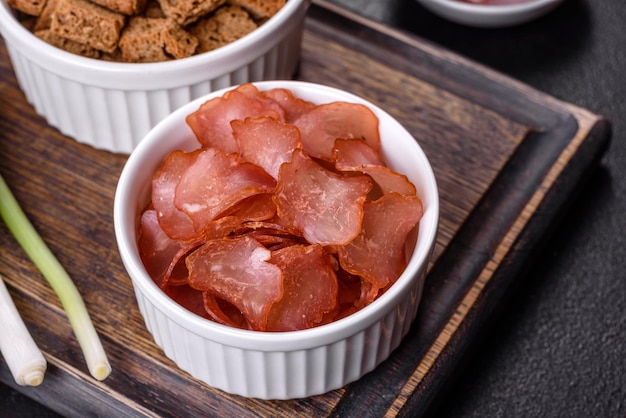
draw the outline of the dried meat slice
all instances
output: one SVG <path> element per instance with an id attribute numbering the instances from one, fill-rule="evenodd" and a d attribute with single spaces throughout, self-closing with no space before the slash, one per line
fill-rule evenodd
<path id="1" fill-rule="evenodd" d="M 274 195 L 278 216 L 298 230 L 302 231 L 304 237 L 309 243 L 324 245 L 343 245 L 349 242 L 360 233 L 363 214 L 363 204 L 372 185 L 370 179 L 365 176 L 346 176 L 329 171 L 314 161 L 301 150 L 295 150 L 292 161 L 282 165 Z"/>
<path id="2" fill-rule="evenodd" d="M 278 266 L 283 272 L 284 295 L 279 301 L 272 305 L 268 318 L 267 331 L 290 331 L 308 329 L 322 324 L 328 313 L 334 311 L 337 305 L 338 284 L 336 276 L 322 247 L 318 245 L 305 246 L 301 245 L 294 245 L 273 252 L 270 261 Z"/>
<path id="3" fill-rule="evenodd" d="M 374 150 L 370 145 L 360 138 L 352 138 L 348 139 L 340 138 L 335 140 L 332 156 L 338 170 L 354 169 L 355 167 L 373 165 L 384 165 L 380 153 Z"/>
<path id="4" fill-rule="evenodd" d="M 189 285 L 198 290 L 209 292 L 215 296 L 237 307 L 246 319 L 251 329 L 259 331 L 265 331 L 269 310 L 273 304 L 283 296 L 282 273 L 280 268 L 269 262 L 272 253 L 255 240 L 246 236 L 231 239 L 225 238 L 208 241 L 201 247 L 188 256 L 186 261 L 189 272 Z"/>
<path id="5" fill-rule="evenodd" d="M 187 241 L 173 240 L 167 236 L 160 227 L 154 210 L 147 210 L 142 214 L 139 232 L 138 245 L 141 259 L 149 274 L 158 286 L 163 289 L 167 286 L 178 286 L 187 284 L 188 280 L 188 273 L 185 262 L 185 257 L 205 241 L 201 238 L 191 241 Z"/>
<path id="6" fill-rule="evenodd" d="M 167 272 L 166 273 L 166 284 L 174 286 L 179 286 L 188 283 L 188 272 L 185 261 L 188 255 L 205 242 L 205 240 L 201 238 L 194 241 L 184 242 L 184 245 L 174 256 Z"/>
<path id="7" fill-rule="evenodd" d="M 179 241 L 171 239 L 162 229 L 158 221 L 156 211 L 154 210 L 147 210 L 142 213 L 138 235 L 138 248 L 141 259 L 148 273 L 155 283 L 162 289 L 167 283 L 171 264 L 178 253 L 183 247 L 183 243 Z"/>
<path id="8" fill-rule="evenodd" d="M 207 224 L 203 230 L 203 235 L 206 241 L 214 239 L 222 238 L 226 237 L 230 235 L 241 225 L 242 219 L 238 217 L 234 216 L 225 216 L 211 221 Z"/>
<path id="9" fill-rule="evenodd" d="M 260 193 L 247 198 L 239 202 L 229 210 L 229 214 L 215 219 L 207 224 L 203 231 L 203 235 L 206 240 L 224 237 L 230 235 L 247 222 L 258 222 L 270 220 L 275 217 L 276 211 L 276 207 L 271 193 Z"/>
<path id="10" fill-rule="evenodd" d="M 283 248 L 303 243 L 303 241 L 294 236 L 274 235 L 270 233 L 265 233 L 262 231 L 254 230 L 243 234 L 255 239 L 260 243 L 266 248 L 273 251 Z"/>
<path id="11" fill-rule="evenodd" d="M 405 196 L 395 193 L 390 193 L 376 201 L 369 201 L 365 203 L 364 208 L 363 227 L 360 235 L 347 245 L 338 249 L 338 255 L 341 266 L 347 271 L 364 279 L 373 284 L 376 289 L 383 289 L 398 278 L 406 266 L 406 260 L 404 250 L 407 237 L 411 230 L 416 227 L 423 214 L 423 207 L 420 198 Z"/>
<path id="12" fill-rule="evenodd" d="M 237 120 L 231 122 L 234 139 L 242 161 L 247 161 L 258 165 L 274 178 L 278 180 L 278 174 L 281 164 L 290 161 L 293 150 L 302 146 L 299 130 L 295 126 L 281 122 L 277 119 L 265 117 L 248 118 L 243 121 Z"/>
<path id="13" fill-rule="evenodd" d="M 241 201 L 234 206 L 229 214 L 215 219 L 207 224 L 203 231 L 203 235 L 206 240 L 225 237 L 233 234 L 237 234 L 237 230 L 241 228 L 245 223 L 252 222 L 261 222 L 274 218 L 276 212 L 276 208 L 270 193 L 260 193 L 252 196 Z"/>
<path id="14" fill-rule="evenodd" d="M 289 228 L 279 224 L 271 222 L 259 221 L 244 221 L 239 226 L 234 232 L 236 235 L 245 233 L 251 231 L 255 230 L 259 231 L 263 231 L 269 234 L 276 235 L 289 236 L 294 235 L 293 230 Z"/>
<path id="15" fill-rule="evenodd" d="M 334 102 L 320 105 L 299 117 L 292 123 L 300 129 L 304 151 L 313 157 L 331 161 L 332 157 L 332 152 L 336 139 L 340 138 L 344 139 L 357 138 L 363 140 L 376 152 L 380 152 L 379 121 L 375 114 L 367 107 L 361 104 L 342 102 Z"/>
<path id="16" fill-rule="evenodd" d="M 204 148 L 196 157 L 190 166 L 184 171 L 176 188 L 174 202 L 175 206 L 187 214 L 192 220 L 197 231 L 204 231 L 208 224 L 219 216 L 228 214 L 228 210 L 235 210 L 239 202 L 258 194 L 271 193 L 274 189 L 276 181 L 261 168 L 251 163 L 239 163 L 235 154 L 226 154 L 215 148 Z"/>
<path id="17" fill-rule="evenodd" d="M 370 176 L 379 187 L 384 195 L 393 192 L 407 196 L 416 196 L 416 188 L 405 175 L 397 173 L 389 168 L 384 166 L 371 165 L 344 171 L 358 171 Z"/>
<path id="18" fill-rule="evenodd" d="M 383 194 L 394 192 L 404 195 L 411 196 L 417 195 L 415 187 L 406 176 L 395 171 L 385 166 L 378 154 L 362 140 L 354 139 L 344 140 L 338 138 L 333 149 L 333 156 L 336 168 L 341 171 L 346 171 L 361 172 L 370 176 L 380 188 Z"/>
<path id="19" fill-rule="evenodd" d="M 358 310 L 357 304 L 361 294 L 361 278 L 350 274 L 342 269 L 336 270 L 336 274 L 338 281 L 338 311 L 336 315 L 335 320 L 345 317 L 354 313 Z"/>
<path id="20" fill-rule="evenodd" d="M 338 317 L 343 317 L 355 312 L 368 305 L 375 300 L 379 293 L 379 288 L 375 286 L 371 283 L 358 276 L 352 274 L 340 268 L 337 272 L 339 287 L 339 296 L 338 298 L 340 306 Z"/>
<path id="21" fill-rule="evenodd" d="M 274 202 L 272 193 L 263 193 L 259 194 L 256 194 L 239 202 L 228 215 L 238 217 L 245 221 L 263 221 L 268 220 L 274 217 L 276 213 L 276 207 Z"/>
<path id="22" fill-rule="evenodd" d="M 203 104 L 194 112 L 187 116 L 186 121 L 203 147 L 217 147 L 228 153 L 238 152 L 234 140 L 230 123 L 234 120 L 244 120 L 248 117 L 268 116 L 280 120 L 284 120 L 284 113 L 281 107 L 277 103 L 262 95 L 254 85 L 247 83 L 227 92 L 222 96 L 211 99 Z"/>
<path id="23" fill-rule="evenodd" d="M 309 101 L 304 100 L 295 96 L 289 89 L 279 88 L 268 90 L 261 92 L 262 95 L 271 99 L 278 103 L 284 111 L 285 118 L 285 122 L 292 123 L 303 114 L 313 109 L 316 105 Z"/>
<path id="24" fill-rule="evenodd" d="M 205 318 L 210 318 L 204 307 L 203 295 L 201 291 L 196 290 L 187 285 L 182 285 L 180 286 L 168 286 L 164 289 L 165 293 L 177 303 L 195 314 Z"/>
<path id="25" fill-rule="evenodd" d="M 377 166 L 372 166 L 364 168 L 363 172 L 370 175 L 382 190 L 384 194 L 395 192 L 407 196 L 416 196 L 416 189 L 413 183 L 409 180 L 407 176 L 394 171 L 387 167 Z"/>
<path id="26" fill-rule="evenodd" d="M 297 231 L 281 225 L 270 222 L 255 222 L 251 221 L 241 223 L 233 232 L 234 236 L 243 235 L 250 236 L 262 244 L 267 248 L 273 250 L 289 246 L 306 242 Z"/>
<path id="27" fill-rule="evenodd" d="M 157 212 L 159 222 L 163 230 L 170 238 L 178 240 L 189 240 L 195 238 L 198 234 L 194 226 L 192 219 L 184 212 L 178 209 L 174 204 L 175 189 L 178 184 L 183 173 L 201 151 L 197 150 L 189 153 L 182 151 L 173 151 L 165 158 L 160 168 L 154 174 L 152 184 L 152 203 Z"/>
<path id="28" fill-rule="evenodd" d="M 271 97 L 265 94 L 261 91 L 252 83 L 248 82 L 240 85 L 235 88 L 235 90 L 244 94 L 250 99 L 255 100 L 261 103 L 266 111 L 275 111 L 279 117 L 278 119 L 282 121 L 286 121 L 285 109 L 275 100 Z M 262 115 L 250 115 L 249 117 L 264 116 Z M 227 96 L 230 93 L 226 93 Z"/>
<path id="29" fill-rule="evenodd" d="M 231 304 L 228 303 L 216 298 L 212 293 L 205 291 L 206 292 L 201 292 L 203 300 L 203 307 L 207 315 L 215 322 L 237 328 L 246 329 L 248 328 L 247 322 L 239 310 Z"/>

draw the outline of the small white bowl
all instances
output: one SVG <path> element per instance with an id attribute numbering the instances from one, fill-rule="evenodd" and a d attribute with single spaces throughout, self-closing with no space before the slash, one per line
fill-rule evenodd
<path id="1" fill-rule="evenodd" d="M 432 12 L 442 17 L 454 22 L 470 26 L 490 28 L 512 26 L 528 22 L 545 14 L 557 7 L 564 0 L 532 0 L 517 4 L 505 5 L 487 5 L 467 3 L 455 0 L 416 0 L 421 4 Z"/>
<path id="2" fill-rule="evenodd" d="M 0 0 L 0 33 L 4 38 L 19 85 L 36 111 L 63 134 L 88 145 L 113 152 L 128 154 L 156 123 L 176 109 L 194 99 L 216 90 L 250 81 L 292 78 L 295 73 L 299 59 L 304 19 L 311 0 L 290 0 L 270 19 L 254 31 L 232 43 L 215 50 L 187 58 L 165 62 L 139 64 L 111 62 L 79 56 L 54 47 L 36 37 L 19 23 L 6 0 Z"/>
<path id="3" fill-rule="evenodd" d="M 438 190 L 432 169 L 424 153 L 411 134 L 386 112 L 357 96 L 329 87 L 296 81 L 255 82 L 260 90 L 288 88 L 297 96 L 318 104 L 340 100 L 365 104 L 379 117 L 383 156 L 390 167 L 407 175 L 416 187 L 424 206 L 424 215 L 420 222 L 415 248 L 405 271 L 393 286 L 376 301 L 356 313 L 335 322 L 307 330 L 288 332 L 258 332 L 231 328 L 196 316 L 176 303 L 157 287 L 144 268 L 137 249 L 138 217 L 149 201 L 153 174 L 168 153 L 176 149 L 192 150 L 200 147 L 184 118 L 210 98 L 222 95 L 226 90 L 217 91 L 180 108 L 157 125 L 138 146 L 129 158 L 119 180 L 114 207 L 115 231 L 121 257 L 132 281 L 139 307 L 148 329 L 167 356 L 181 368 L 198 379 L 227 392 L 250 397 L 269 399 L 301 398 L 324 393 L 344 386 L 372 370 L 394 350 L 408 331 L 417 311 L 421 296 L 424 278 L 435 242 L 439 216 Z"/>

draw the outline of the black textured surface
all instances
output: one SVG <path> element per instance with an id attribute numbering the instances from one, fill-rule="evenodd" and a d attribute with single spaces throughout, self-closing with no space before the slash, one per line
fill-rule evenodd
<path id="1" fill-rule="evenodd" d="M 36 402 L 7 386 L 0 384 L 0 416 L 6 418 L 28 418 L 32 417 L 43 418 L 54 418 L 59 416 L 57 414 Z M 1 363 L 1 367 L 6 367 L 6 363 Z"/>
<path id="2" fill-rule="evenodd" d="M 613 123 L 613 141 L 598 170 L 576 196 L 572 207 L 547 243 L 545 251 L 528 272 L 514 298 L 500 313 L 459 375 L 431 415 L 441 417 L 626 417 L 626 252 L 624 245 L 626 234 L 626 20 L 626 2 L 622 0 L 568 0 L 552 13 L 534 22 L 507 29 L 480 29 L 461 26 L 438 18 L 411 0 L 330 0 L 335 3 L 372 19 L 401 28 L 520 80 L 544 92 L 610 118 Z M 26 397 L 0 385 L 0 417 L 48 417 L 54 415 Z"/>

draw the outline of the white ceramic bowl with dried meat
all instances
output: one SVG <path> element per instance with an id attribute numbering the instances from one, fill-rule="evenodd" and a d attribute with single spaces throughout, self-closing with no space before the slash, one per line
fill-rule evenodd
<path id="1" fill-rule="evenodd" d="M 198 379 L 224 391 L 249 397 L 268 399 L 300 398 L 324 393 L 344 386 L 371 371 L 391 354 L 409 330 L 415 317 L 421 297 L 424 279 L 435 243 L 439 216 L 438 191 L 433 171 L 425 154 L 412 135 L 385 111 L 360 97 L 331 87 L 296 81 L 255 82 L 260 91 L 286 87 L 297 97 L 319 104 L 340 101 L 364 104 L 374 111 L 379 120 L 382 151 L 386 164 L 391 168 L 406 175 L 415 186 L 423 204 L 424 213 L 418 225 L 419 233 L 408 237 L 409 251 L 408 265 L 396 282 L 375 301 L 355 313 L 331 323 L 304 330 L 280 332 L 264 332 L 239 329 L 219 324 L 195 315 L 172 300 L 157 286 L 142 263 L 137 243 L 140 215 L 150 200 L 153 174 L 169 152 L 178 149 L 189 151 L 200 148 L 196 138 L 186 122 L 185 118 L 210 98 L 222 96 L 224 90 L 212 93 L 180 108 L 157 125 L 132 153 L 120 177 L 115 198 L 114 211 L 115 232 L 122 260 L 132 281 L 138 304 L 146 325 L 156 342 L 179 367 Z"/>
<path id="2" fill-rule="evenodd" d="M 139 64 L 111 62 L 79 56 L 52 46 L 35 36 L 20 23 L 6 0 L 0 0 L 0 33 L 4 38 L 19 85 L 34 108 L 51 125 L 67 136 L 96 148 L 124 154 L 130 153 L 151 128 L 174 110 L 194 99 L 216 90 L 245 82 L 292 78 L 297 68 L 305 15 L 311 0 L 290 0 L 269 20 L 247 35 L 221 48 L 187 58 L 164 62 Z"/>

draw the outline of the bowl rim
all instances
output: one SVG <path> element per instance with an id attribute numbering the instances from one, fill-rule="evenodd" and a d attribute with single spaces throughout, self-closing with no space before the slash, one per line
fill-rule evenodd
<path id="1" fill-rule="evenodd" d="M 164 119 L 147 134 L 130 156 L 120 176 L 114 200 L 114 227 L 120 255 L 134 286 L 148 299 L 171 320 L 201 337 L 227 345 L 263 351 L 291 351 L 323 346 L 345 339 L 365 329 L 386 315 L 414 284 L 410 275 L 426 269 L 435 244 L 439 220 L 439 198 L 436 180 L 431 165 L 419 144 L 415 140 L 415 151 L 426 174 L 424 181 L 428 201 L 424 201 L 424 224 L 420 221 L 420 242 L 410 259 L 405 271 L 391 287 L 373 303 L 353 314 L 332 323 L 305 330 L 282 332 L 263 332 L 237 329 L 210 321 L 194 314 L 176 303 L 159 288 L 148 275 L 138 255 L 134 231 L 130 234 L 125 233 L 136 228 L 137 213 L 131 214 L 131 210 L 142 210 L 128 207 L 130 198 L 137 195 L 136 188 L 131 187 L 135 176 L 147 168 L 139 163 L 158 140 L 160 134 L 180 124 L 182 119 L 210 98 L 220 96 L 237 86 L 217 90 L 197 99 L 178 109 Z M 368 105 L 379 117 L 384 116 L 404 136 L 415 139 L 397 120 L 379 107 L 360 97 L 336 88 L 310 82 L 286 80 L 253 82 L 261 91 L 277 87 L 297 91 L 321 92 L 335 96 L 337 100 L 347 100 Z"/>
<path id="2" fill-rule="evenodd" d="M 217 77 L 239 68 L 251 61 L 250 57 L 261 56 L 269 50 L 286 34 L 300 22 L 292 17 L 299 13 L 303 18 L 311 0 L 288 0 L 274 16 L 253 31 L 235 41 L 214 50 L 184 58 L 169 61 L 149 63 L 134 63 L 107 61 L 74 54 L 49 44 L 36 36 L 18 21 L 13 10 L 6 0 L 0 0 L 0 33 L 9 44 L 34 61 L 44 65 L 47 70 L 83 83 L 111 88 L 146 89 L 161 89 L 165 86 L 179 86 L 191 84 L 190 79 L 204 80 Z M 151 75 L 159 76 L 157 82 L 153 81 Z M 171 77 L 174 73 L 178 77 Z"/>
<path id="3" fill-rule="evenodd" d="M 498 16 L 529 12 L 563 1 L 564 0 L 531 0 L 520 3 L 514 4 L 496 5 L 467 3 L 462 1 L 454 0 L 418 0 L 419 2 L 435 4 L 460 12 L 477 15 Z"/>

